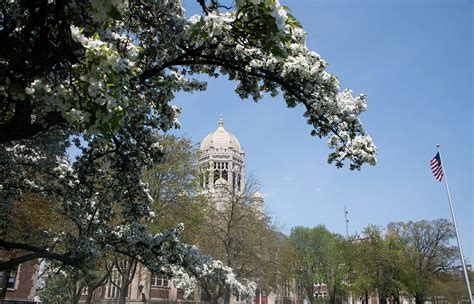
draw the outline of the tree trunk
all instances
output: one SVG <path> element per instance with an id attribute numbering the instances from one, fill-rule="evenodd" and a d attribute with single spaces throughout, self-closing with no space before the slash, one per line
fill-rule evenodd
<path id="1" fill-rule="evenodd" d="M 211 303 L 214 304 L 218 304 L 219 297 L 217 297 L 213 296 L 211 300 Z"/>
<path id="2" fill-rule="evenodd" d="M 310 304 L 314 304 L 315 303 L 315 299 L 314 295 L 315 293 L 314 284 L 310 284 L 310 285 L 305 284 L 303 287 Z"/>
<path id="3" fill-rule="evenodd" d="M 108 277 L 108 273 L 106 272 L 103 276 L 96 281 L 90 280 L 86 282 L 86 284 L 88 292 L 86 299 L 86 304 L 91 304 L 93 299 L 94 293 L 99 287 L 103 286 L 106 282 Z"/>
<path id="4" fill-rule="evenodd" d="M 127 258 L 122 260 L 122 259 L 115 257 L 114 261 L 114 265 L 108 271 L 109 278 L 111 283 L 115 285 L 119 289 L 118 304 L 126 304 L 126 299 L 128 295 L 128 288 L 134 277 L 138 263 L 138 261 L 133 258 Z M 114 278 L 113 273 L 114 270 L 116 270 L 121 278 L 120 282 L 114 282 Z"/>
<path id="5" fill-rule="evenodd" d="M 401 303 L 400 300 L 400 296 L 398 295 L 394 297 L 395 302 L 396 304 L 400 304 Z"/>
<path id="6" fill-rule="evenodd" d="M 74 287 L 73 291 L 71 301 L 72 304 L 78 304 L 80 300 L 82 294 L 83 288 L 84 290 L 84 285 L 80 284 L 78 284 Z"/>
<path id="7" fill-rule="evenodd" d="M 126 304 L 126 300 L 128 288 L 129 285 L 127 284 L 125 285 L 124 283 L 120 289 L 118 301 L 118 304 Z"/>
<path id="8" fill-rule="evenodd" d="M 71 304 L 78 304 L 80 299 L 80 297 L 75 296 L 73 297 L 71 302 L 73 303 Z"/>
<path id="9" fill-rule="evenodd" d="M 217 286 L 211 283 L 211 285 L 208 281 L 205 280 L 201 281 L 199 285 L 206 294 L 207 296 L 207 300 L 212 304 L 218 304 L 220 297 L 221 299 L 222 294 L 222 290 Z"/>
<path id="10" fill-rule="evenodd" d="M 89 290 L 86 298 L 86 304 L 91 304 L 93 299 L 93 290 L 92 292 L 90 291 Z"/>
<path id="11" fill-rule="evenodd" d="M 330 302 L 331 304 L 335 304 L 336 302 L 336 285 L 335 283 L 333 289 L 332 287 L 332 292 L 330 296 Z"/>
<path id="12" fill-rule="evenodd" d="M 365 304 L 368 304 L 369 302 L 369 295 L 367 290 L 365 293 Z"/>
<path id="13" fill-rule="evenodd" d="M 224 295 L 224 304 L 229 304 L 230 302 L 230 300 L 231 296 L 230 291 L 226 291 Z"/>
<path id="14" fill-rule="evenodd" d="M 415 303 L 418 304 L 423 304 L 424 302 L 423 298 L 424 300 L 424 298 L 423 294 L 417 294 L 415 297 Z"/>

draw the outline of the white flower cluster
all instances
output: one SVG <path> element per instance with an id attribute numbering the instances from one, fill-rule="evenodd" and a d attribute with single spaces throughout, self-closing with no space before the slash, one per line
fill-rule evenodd
<path id="1" fill-rule="evenodd" d="M 238 293 L 243 297 L 248 297 L 255 293 L 256 285 L 253 281 L 246 281 L 246 284 L 243 283 L 242 278 L 238 279 L 232 268 L 227 266 L 222 262 L 218 260 L 214 260 L 208 256 L 200 254 L 196 246 L 184 245 L 182 248 L 184 262 L 189 265 L 189 269 L 174 265 L 168 267 L 168 270 L 171 274 L 176 287 L 184 290 L 185 297 L 191 295 L 195 288 L 197 281 L 204 281 L 209 280 L 215 282 L 215 284 L 221 284 L 227 289 Z M 189 274 L 190 271 L 192 275 Z"/>
<path id="2" fill-rule="evenodd" d="M 13 144 L 15 145 L 9 147 L 5 147 L 5 150 L 10 153 L 11 157 L 15 159 L 16 162 L 20 162 L 30 164 L 32 165 L 38 162 L 38 161 L 46 159 L 46 156 L 40 151 L 28 145 L 20 144 Z"/>
<path id="3" fill-rule="evenodd" d="M 288 33 L 289 29 L 286 23 L 288 18 L 286 10 L 282 6 L 278 0 L 237 0 L 236 2 L 238 10 L 250 4 L 257 6 L 261 3 L 271 10 L 270 14 L 275 20 L 276 25 L 279 31 L 283 32 Z"/>
<path id="4" fill-rule="evenodd" d="M 268 43 L 268 39 L 274 41 L 275 45 L 283 46 L 282 40 L 289 36 L 290 32 L 290 26 L 288 23 L 288 15 L 284 7 L 280 4 L 278 0 L 239 0 L 237 3 L 237 12 L 216 13 L 212 12 L 204 16 L 194 15 L 189 19 L 190 29 L 189 33 L 192 43 L 196 46 L 200 46 L 205 43 L 216 43 L 220 40 L 228 39 L 232 34 L 235 24 L 236 18 L 241 18 L 243 22 L 249 22 L 257 16 L 264 17 L 272 17 L 277 30 L 270 35 L 264 37 L 263 41 L 255 41 L 256 45 L 262 46 Z M 269 16 L 259 16 L 269 9 Z M 259 7 L 264 6 L 267 10 L 263 10 Z M 274 28 L 270 26 L 268 30 Z"/>
<path id="5" fill-rule="evenodd" d="M 358 117 L 358 115 L 367 109 L 365 98 L 362 94 L 354 98 L 351 90 L 346 90 L 337 95 L 335 110 L 338 111 L 331 116 L 332 120 L 338 123 L 339 131 L 331 136 L 328 141 L 328 146 L 336 150 L 329 157 L 329 162 L 335 162 L 338 167 L 342 166 L 344 159 L 348 158 L 352 160 L 351 168 L 355 169 L 359 168 L 365 162 L 375 166 L 376 160 L 377 149 L 369 135 L 365 135 L 363 127 Z M 354 136 L 355 132 L 359 133 Z"/>
<path id="6" fill-rule="evenodd" d="M 195 289 L 196 283 L 196 277 L 191 275 L 182 267 L 176 266 L 177 265 L 172 265 L 168 268 L 170 268 L 170 272 L 172 273 L 172 280 L 177 289 L 183 290 L 184 295 L 183 295 L 185 299 L 188 299 L 193 293 Z"/>
<path id="7" fill-rule="evenodd" d="M 222 14 L 210 13 L 205 16 L 195 15 L 190 18 L 189 21 L 191 25 L 191 29 L 197 29 L 194 31 L 191 30 L 191 37 L 195 46 L 200 46 L 205 43 L 214 42 L 214 43 L 223 38 L 231 29 L 231 23 L 234 19 L 235 13 L 224 13 Z"/>
<path id="8" fill-rule="evenodd" d="M 59 179 L 62 179 L 71 174 L 74 174 L 74 171 L 71 166 L 67 157 L 63 156 L 64 157 L 56 156 L 57 160 L 57 165 L 55 169 L 53 170 L 59 174 Z"/>
<path id="9" fill-rule="evenodd" d="M 271 16 L 273 16 L 275 20 L 276 25 L 280 32 L 288 33 L 289 32 L 289 28 L 286 23 L 286 22 L 288 18 L 286 10 L 282 7 L 279 1 L 270 1 L 266 0 L 266 5 L 272 9 Z"/>
<path id="10" fill-rule="evenodd" d="M 30 95 L 35 103 L 42 103 L 44 111 L 60 111 L 69 122 L 81 129 L 85 128 L 93 133 L 102 130 L 112 129 L 118 125 L 124 110 L 129 105 L 130 81 L 140 71 L 135 62 L 140 50 L 129 37 L 108 31 L 106 37 L 107 41 L 101 40 L 97 33 L 92 37 L 86 37 L 78 27 L 71 26 L 71 33 L 74 40 L 85 48 L 85 59 L 79 64 L 74 64 L 71 69 L 71 77 L 58 84 L 53 83 L 54 76 L 34 80 L 25 90 L 26 94 Z"/>

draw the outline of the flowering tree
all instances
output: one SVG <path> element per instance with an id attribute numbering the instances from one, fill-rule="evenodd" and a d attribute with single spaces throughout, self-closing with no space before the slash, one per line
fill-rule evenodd
<path id="1" fill-rule="evenodd" d="M 147 185 L 141 181 L 142 169 L 160 160 L 162 152 L 156 133 L 178 126 L 179 109 L 171 104 L 176 91 L 205 90 L 205 83 L 192 78 L 193 74 L 224 75 L 239 82 L 235 92 L 243 98 L 252 97 L 257 101 L 265 91 L 275 95 L 281 92 L 289 108 L 302 103 L 306 109 L 304 116 L 313 128 L 312 135 L 329 138 L 328 145 L 333 149 L 328 159 L 339 167 L 348 161 L 351 169 L 359 169 L 364 163 L 375 164 L 376 149 L 357 116 L 366 109 L 364 96 L 353 96 L 350 90 L 340 91 L 337 79 L 325 70 L 327 63 L 318 55 L 305 47 L 305 33 L 295 18 L 276 0 L 237 0 L 233 8 L 225 8 L 216 0 L 198 0 L 204 12 L 201 16 L 186 17 L 180 0 L 130 0 L 80 1 L 48 0 L 36 1 L 2 0 L 0 6 L 0 152 L 0 248 L 13 254 L 0 262 L 0 270 L 7 269 L 26 261 L 38 258 L 52 259 L 77 268 L 110 251 L 137 258 L 153 270 L 180 272 L 175 276 L 184 278 L 188 275 L 223 275 L 238 288 L 244 287 L 233 279 L 229 269 L 207 257 L 199 255 L 196 249 L 179 241 L 180 227 L 155 235 L 149 233 L 144 223 L 152 217 L 149 206 L 151 199 Z M 38 228 L 46 241 L 32 244 L 13 237 L 11 215 L 13 202 L 23 202 L 26 193 L 37 195 L 57 206 L 69 225 L 63 229 Z M 66 156 L 69 147 L 79 150 L 78 155 L 73 162 Z"/>

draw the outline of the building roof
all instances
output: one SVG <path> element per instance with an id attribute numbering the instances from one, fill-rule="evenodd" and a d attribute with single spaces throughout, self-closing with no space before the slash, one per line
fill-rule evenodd
<path id="1" fill-rule="evenodd" d="M 221 178 L 220 178 L 215 182 L 215 186 L 223 186 L 227 185 L 227 181 L 225 179 Z"/>
<path id="2" fill-rule="evenodd" d="M 225 130 L 223 124 L 222 113 L 219 119 L 219 125 L 216 131 L 209 133 L 204 139 L 201 144 L 201 150 L 206 150 L 210 148 L 232 148 L 238 152 L 243 153 L 242 149 L 239 142 L 235 136 Z"/>
<path id="3" fill-rule="evenodd" d="M 253 199 L 262 199 L 263 201 L 263 194 L 261 192 L 257 191 L 253 193 L 251 197 Z"/>

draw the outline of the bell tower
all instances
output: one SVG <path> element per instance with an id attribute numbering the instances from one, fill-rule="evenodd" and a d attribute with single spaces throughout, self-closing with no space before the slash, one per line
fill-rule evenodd
<path id="1" fill-rule="evenodd" d="M 245 154 L 239 142 L 235 136 L 225 130 L 222 113 L 219 118 L 218 128 L 213 132 L 209 133 L 202 142 L 200 148 L 201 154 L 199 158 L 199 166 L 202 176 L 202 187 L 211 194 L 225 186 L 230 191 L 240 193 L 244 190 L 245 169 L 244 160 Z"/>

